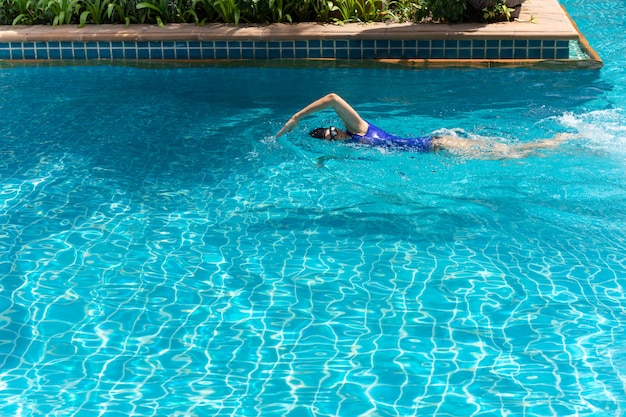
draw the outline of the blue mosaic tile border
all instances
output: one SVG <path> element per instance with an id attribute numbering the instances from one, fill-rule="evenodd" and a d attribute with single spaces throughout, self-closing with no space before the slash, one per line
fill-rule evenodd
<path id="1" fill-rule="evenodd" d="M 109 59 L 154 60 L 217 60 L 318 59 L 322 58 L 359 60 L 376 59 L 468 59 L 485 60 L 566 59 L 570 58 L 570 41 L 566 40 L 300 40 L 298 41 L 122 41 L 72 42 L 55 41 L 39 42 L 0 42 L 0 60 L 70 60 Z"/>

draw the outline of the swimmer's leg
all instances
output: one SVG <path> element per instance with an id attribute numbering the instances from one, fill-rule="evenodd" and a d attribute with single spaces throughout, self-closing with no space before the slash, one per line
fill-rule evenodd
<path id="1" fill-rule="evenodd" d="M 491 140 L 470 140 L 463 138 L 448 136 L 442 136 L 433 138 L 433 151 L 444 150 L 448 151 L 453 154 L 467 158 L 474 159 L 497 159 L 518 158 L 518 155 L 513 155 L 513 151 L 509 145 Z"/>
<path id="2" fill-rule="evenodd" d="M 568 133 L 557 133 L 553 138 L 547 139 L 521 144 L 516 145 L 517 150 L 552 149 L 556 148 L 559 146 L 579 136 L 574 134 Z"/>
<path id="3" fill-rule="evenodd" d="M 436 137 L 433 141 L 433 150 L 445 149 L 465 157 L 483 159 L 520 159 L 531 155 L 535 151 L 549 149 L 554 149 L 566 142 L 578 137 L 578 135 L 567 133 L 558 133 L 553 138 L 519 144 L 507 144 L 490 140 L 470 140 L 462 138 L 448 136 Z"/>

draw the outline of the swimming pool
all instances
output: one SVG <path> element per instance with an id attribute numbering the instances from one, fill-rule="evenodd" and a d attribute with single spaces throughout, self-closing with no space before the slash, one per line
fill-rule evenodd
<path id="1" fill-rule="evenodd" d="M 199 415 L 328 416 L 332 415 L 541 416 L 620 416 L 626 408 L 625 300 L 623 290 L 626 273 L 626 176 L 624 62 L 623 16 L 614 14 L 608 1 L 565 4 L 606 64 L 601 71 L 548 71 L 520 69 L 276 68 L 236 66 L 16 66 L 0 70 L 0 188 L 0 415 L 55 415 Z M 471 138 L 496 137 L 508 142 L 529 141 L 563 132 L 580 132 L 583 138 L 531 158 L 505 161 L 473 160 L 447 155 L 359 149 L 312 141 L 306 134 L 308 128 L 337 121 L 329 112 L 308 118 L 292 134 L 276 139 L 272 136 L 295 110 L 331 90 L 341 93 L 371 121 L 401 136 L 443 131 Z"/>

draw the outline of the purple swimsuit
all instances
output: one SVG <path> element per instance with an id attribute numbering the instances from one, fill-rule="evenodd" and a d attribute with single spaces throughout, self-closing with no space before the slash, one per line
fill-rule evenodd
<path id="1" fill-rule="evenodd" d="M 368 129 L 365 135 L 359 135 L 348 131 L 347 133 L 352 137 L 348 142 L 357 143 L 378 147 L 388 147 L 414 150 L 420 152 L 427 152 L 431 150 L 433 137 L 428 136 L 413 138 L 402 138 L 388 133 L 368 122 Z"/>

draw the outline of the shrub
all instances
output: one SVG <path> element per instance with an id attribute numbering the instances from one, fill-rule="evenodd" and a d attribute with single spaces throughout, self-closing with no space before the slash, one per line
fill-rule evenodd
<path id="1" fill-rule="evenodd" d="M 218 22 L 237 24 L 244 23 L 266 23 L 314 21 L 325 23 L 363 22 L 382 21 L 407 21 L 420 22 L 424 20 L 453 23 L 462 21 L 466 14 L 466 0 L 0 0 L 0 24 L 78 24 L 82 26 L 88 23 L 98 24 L 105 23 L 146 23 L 164 25 L 168 23 L 194 23 L 200 25 L 207 23 Z"/>
<path id="2" fill-rule="evenodd" d="M 462 21 L 465 15 L 467 5 L 466 0 L 427 0 L 427 9 L 434 21 L 441 21 L 453 23 Z"/>

